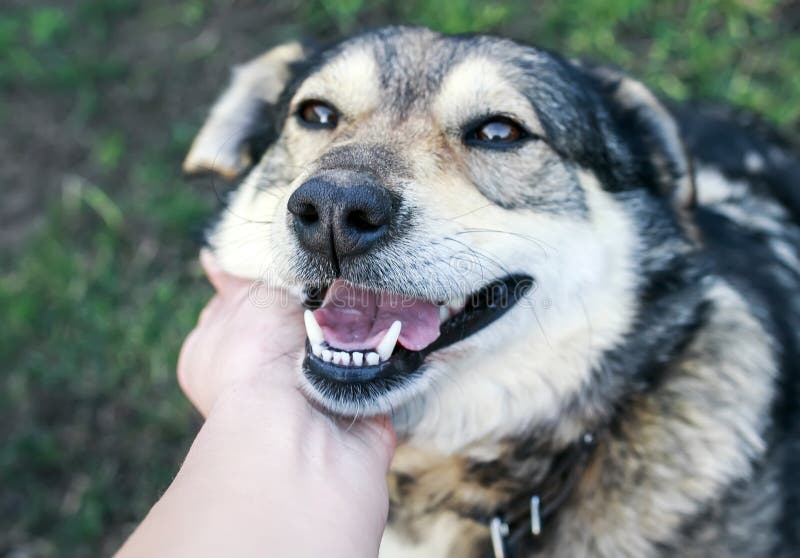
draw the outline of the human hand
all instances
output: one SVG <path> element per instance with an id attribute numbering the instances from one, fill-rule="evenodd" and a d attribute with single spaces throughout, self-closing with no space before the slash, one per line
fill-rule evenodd
<path id="1" fill-rule="evenodd" d="M 287 292 L 226 274 L 219 266 L 211 253 L 205 249 L 200 254 L 201 264 L 216 293 L 201 312 L 197 325 L 184 342 L 178 362 L 177 373 L 180 387 L 204 417 L 208 415 L 220 394 L 231 387 L 248 384 L 253 385 L 261 381 L 277 385 L 296 382 L 296 375 L 290 371 L 265 373 L 274 368 L 284 368 L 299 361 L 305 338 L 302 314 L 303 310 L 298 300 L 293 300 Z M 254 302 L 252 295 L 256 285 L 259 290 L 259 303 Z"/>
<path id="2" fill-rule="evenodd" d="M 221 553 L 238 556 L 308 556 L 353 557 L 376 556 L 388 511 L 386 476 L 396 440 L 388 417 L 355 420 L 332 417 L 311 405 L 297 388 L 300 358 L 305 337 L 301 304 L 284 296 L 273 296 L 274 304 L 257 305 L 248 297 L 252 283 L 224 274 L 208 251 L 201 254 L 201 262 L 217 293 L 203 311 L 197 325 L 183 345 L 178 368 L 179 383 L 189 398 L 207 419 L 173 483 L 117 556 L 217 556 Z"/>

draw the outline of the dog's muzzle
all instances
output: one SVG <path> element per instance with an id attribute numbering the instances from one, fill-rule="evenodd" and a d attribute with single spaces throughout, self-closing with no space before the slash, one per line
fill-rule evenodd
<path id="1" fill-rule="evenodd" d="M 303 366 L 307 380 L 326 399 L 365 402 L 403 385 L 422 372 L 426 358 L 433 353 L 469 337 L 498 319 L 520 301 L 535 284 L 529 276 L 515 275 L 494 281 L 457 301 L 441 304 L 390 293 L 379 293 L 350 284 L 339 278 L 324 293 L 320 307 L 315 310 L 308 309 L 304 315 L 308 338 Z"/>

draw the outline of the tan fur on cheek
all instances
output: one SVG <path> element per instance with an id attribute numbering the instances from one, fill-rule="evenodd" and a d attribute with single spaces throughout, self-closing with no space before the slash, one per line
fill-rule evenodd
<path id="1" fill-rule="evenodd" d="M 231 194 L 230 202 L 221 214 L 220 219 L 209 235 L 209 242 L 223 269 L 237 276 L 261 281 L 272 286 L 286 286 L 285 275 L 292 246 L 286 226 L 286 201 L 298 182 L 303 180 L 303 174 L 293 180 L 285 174 L 288 168 L 277 163 L 286 157 L 283 146 L 279 144 L 273 147 L 235 192 Z"/>

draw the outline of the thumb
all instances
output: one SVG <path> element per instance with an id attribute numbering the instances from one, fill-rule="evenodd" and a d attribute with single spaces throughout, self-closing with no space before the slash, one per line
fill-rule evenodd
<path id="1" fill-rule="evenodd" d="M 389 468 L 394 455 L 394 451 L 397 443 L 396 435 L 390 418 L 386 415 L 374 417 L 361 420 L 362 430 L 362 438 L 369 448 L 374 451 L 384 464 L 387 472 Z"/>
<path id="2" fill-rule="evenodd" d="M 217 292 L 222 296 L 232 291 L 249 286 L 250 281 L 230 275 L 222 269 L 213 253 L 207 248 L 202 248 L 200 254 L 199 259 L 202 267 L 209 281 Z"/>

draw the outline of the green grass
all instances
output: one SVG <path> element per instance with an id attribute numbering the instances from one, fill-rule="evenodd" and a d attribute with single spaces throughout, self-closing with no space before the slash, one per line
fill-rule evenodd
<path id="1" fill-rule="evenodd" d="M 220 46 L 233 39 L 249 56 L 276 40 L 304 33 L 328 39 L 389 21 L 425 24 L 447 32 L 491 31 L 624 66 L 662 94 L 679 99 L 697 97 L 724 100 L 757 110 L 791 134 L 797 133 L 800 116 L 800 36 L 789 28 L 800 20 L 792 3 L 767 0 L 678 2 L 604 0 L 521 2 L 458 0 L 446 3 L 341 0 L 264 4 L 270 32 L 259 37 L 248 17 L 238 19 L 226 1 L 136 2 L 129 0 L 83 0 L 79 2 L 21 3 L 0 13 L 0 94 L 32 95 L 59 115 L 63 150 L 77 146 L 79 154 L 57 159 L 58 148 L 43 149 L 31 172 L 47 182 L 40 227 L 0 256 L 0 364 L 0 420 L 4 426 L 0 437 L 0 556 L 17 550 L 29 556 L 91 556 L 110 553 L 170 481 L 197 427 L 198 419 L 175 385 L 174 367 L 181 342 L 210 292 L 194 260 L 198 248 L 192 237 L 218 205 L 208 182 L 186 183 L 179 175 L 180 160 L 214 92 L 214 79 L 193 92 L 196 75 L 235 62 Z M 0 122 L 24 131 L 28 116 L 2 105 Z M 165 120 L 162 107 L 177 104 L 173 117 Z M 144 44 L 137 43 L 140 32 L 148 33 Z"/>
<path id="2" fill-rule="evenodd" d="M 198 308 L 210 293 L 192 260 L 195 250 L 185 234 L 209 211 L 206 205 L 189 196 L 157 195 L 119 205 L 102 190 L 77 178 L 65 186 L 63 199 L 55 203 L 44 227 L 25 247 L 24 256 L 3 264 L 7 270 L 0 278 L 0 305 L 4 310 L 0 352 L 11 369 L 4 375 L 0 403 L 7 437 L 0 448 L 0 482 L 7 492 L 2 499 L 5 544 L 15 546 L 30 536 L 48 541 L 34 553 L 48 555 L 86 554 L 109 534 L 109 527 L 141 514 L 170 478 L 194 428 L 195 418 L 176 388 L 173 371 L 179 344 L 194 322 Z"/>

